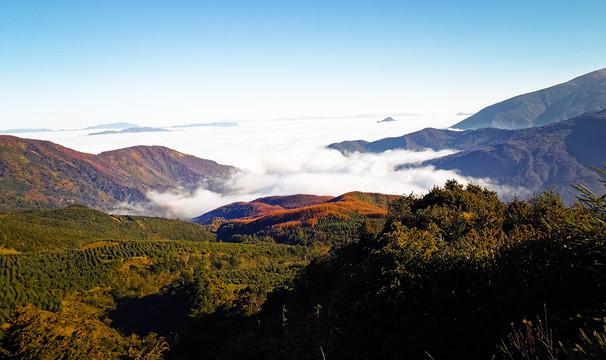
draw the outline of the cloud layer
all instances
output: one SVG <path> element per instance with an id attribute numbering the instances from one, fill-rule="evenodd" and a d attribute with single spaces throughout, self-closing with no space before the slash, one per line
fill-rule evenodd
<path id="1" fill-rule="evenodd" d="M 376 123 L 382 118 L 354 117 L 344 117 L 328 119 L 290 119 L 259 121 L 241 121 L 237 127 L 217 128 L 208 127 L 188 128 L 168 132 L 131 135 L 118 134 L 89 137 L 83 131 L 72 131 L 45 133 L 48 139 L 78 150 L 93 153 L 135 145 L 162 145 L 187 153 L 237 167 L 242 170 L 233 176 L 227 183 L 228 193 L 220 194 L 201 188 L 191 193 L 178 189 L 163 193 L 152 192 L 147 195 L 153 204 L 163 209 L 166 216 L 188 219 L 234 201 L 249 201 L 259 197 L 274 195 L 285 195 L 301 193 L 336 196 L 354 190 L 392 194 L 424 193 L 433 187 L 443 185 L 446 180 L 455 179 L 464 183 L 471 181 L 498 191 L 503 197 L 509 197 L 513 194 L 524 195 L 524 189 L 512 189 L 492 184 L 489 179 L 474 179 L 463 177 L 453 171 L 436 170 L 431 167 L 411 168 L 394 172 L 396 166 L 407 163 L 419 163 L 425 160 L 450 154 L 454 151 L 432 151 L 414 152 L 402 150 L 390 151 L 380 154 L 353 154 L 347 157 L 337 151 L 325 148 L 329 144 L 337 141 L 363 139 L 369 141 L 392 136 L 398 136 L 427 127 L 445 128 L 459 120 L 454 116 L 402 116 L 394 123 Z M 145 203 L 135 207 L 145 213 Z"/>

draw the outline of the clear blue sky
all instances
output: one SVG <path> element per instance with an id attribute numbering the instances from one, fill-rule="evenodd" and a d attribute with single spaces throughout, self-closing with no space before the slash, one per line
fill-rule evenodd
<path id="1" fill-rule="evenodd" d="M 0 5 L 0 129 L 31 127 L 70 128 L 125 120 L 143 125 L 166 125 L 225 120 L 376 113 L 387 115 L 403 112 L 471 112 L 520 93 L 538 90 L 606 66 L 606 1 L 534 1 L 406 1 L 251 1 L 174 1 L 133 0 L 57 1 L 1 0 Z"/>

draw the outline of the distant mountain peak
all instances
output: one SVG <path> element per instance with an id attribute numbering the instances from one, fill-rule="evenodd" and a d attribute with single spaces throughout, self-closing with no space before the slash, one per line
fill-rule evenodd
<path id="1" fill-rule="evenodd" d="M 132 128 L 128 128 L 118 131 L 112 130 L 108 130 L 100 132 L 91 133 L 88 135 L 101 135 L 116 134 L 133 133 L 154 132 L 165 132 L 170 131 L 162 128 L 144 127 L 130 127 Z"/>
<path id="2" fill-rule="evenodd" d="M 84 128 L 84 130 L 88 130 L 107 129 L 123 129 L 139 127 L 139 125 L 133 123 L 123 122 L 115 122 L 117 123 L 98 124 L 100 125 L 91 126 Z"/>
<path id="3" fill-rule="evenodd" d="M 606 109 L 606 68 L 604 68 L 575 78 L 567 82 L 544 89 L 517 96 L 487 107 L 477 113 L 454 125 L 453 128 L 466 130 L 490 127 L 509 129 L 519 129 L 540 126 L 573 118 L 582 114 Z"/>
<path id="4" fill-rule="evenodd" d="M 376 122 L 378 123 L 393 122 L 397 121 L 391 117 L 388 117 L 382 120 Z"/>

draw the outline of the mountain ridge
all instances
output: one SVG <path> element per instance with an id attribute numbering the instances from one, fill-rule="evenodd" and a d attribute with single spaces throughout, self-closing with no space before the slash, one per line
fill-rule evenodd
<path id="1" fill-rule="evenodd" d="M 309 241 L 319 241 L 319 232 L 327 232 L 335 234 L 344 234 L 357 230 L 359 220 L 371 218 L 382 218 L 386 215 L 390 202 L 400 196 L 377 193 L 370 193 L 355 191 L 335 197 L 330 196 L 298 195 L 282 196 L 280 200 L 293 203 L 294 198 L 298 202 L 298 206 L 289 208 L 268 204 L 276 197 L 261 198 L 249 203 L 239 202 L 226 205 L 195 218 L 190 221 L 202 224 L 210 224 L 222 214 L 226 215 L 217 229 L 218 239 L 222 241 L 232 241 L 232 235 L 252 235 L 259 234 L 272 236 L 279 239 L 284 238 L 283 242 L 289 243 L 288 232 L 294 229 L 312 229 L 318 227 L 323 227 Z M 301 196 L 305 197 L 304 201 L 299 200 Z"/>
<path id="2" fill-rule="evenodd" d="M 526 188 L 531 193 L 550 189 L 553 184 L 565 202 L 573 202 L 577 192 L 569 185 L 582 183 L 594 190 L 600 189 L 600 185 L 595 175 L 586 164 L 597 166 L 606 160 L 606 143 L 600 136 L 606 132 L 606 109 L 600 112 L 584 114 L 572 119 L 538 127 L 514 130 L 492 128 L 458 131 L 428 128 L 399 137 L 381 139 L 373 142 L 351 141 L 332 144 L 327 147 L 340 151 L 346 155 L 355 151 L 379 153 L 387 150 L 400 149 L 419 151 L 430 149 L 435 151 L 449 149 L 459 150 L 457 153 L 411 165 L 400 165 L 396 170 L 420 166 L 432 166 L 440 170 L 457 170 L 463 175 L 478 178 L 490 178 L 498 181 L 500 185 Z"/>
<path id="3" fill-rule="evenodd" d="M 32 207 L 53 208 L 77 203 L 104 211 L 114 211 L 123 206 L 140 205 L 151 206 L 152 214 L 161 214 L 160 209 L 154 208 L 149 202 L 146 195 L 149 191 L 167 191 L 177 189 L 192 191 L 202 186 L 219 192 L 222 188 L 224 179 L 228 178 L 236 169 L 230 166 L 221 165 L 213 161 L 202 159 L 160 146 L 137 146 L 105 152 L 97 155 L 79 152 L 48 141 L 27 139 L 2 134 L 0 138 L 0 210 L 8 211 Z"/>
<path id="4" fill-rule="evenodd" d="M 540 90 L 519 95 L 487 107 L 453 126 L 453 128 L 466 130 L 487 127 L 492 127 L 510 129 L 518 129 L 546 125 L 552 123 L 569 119 L 580 115 L 584 113 L 600 111 L 606 109 L 606 68 L 582 75 L 563 83 Z"/>

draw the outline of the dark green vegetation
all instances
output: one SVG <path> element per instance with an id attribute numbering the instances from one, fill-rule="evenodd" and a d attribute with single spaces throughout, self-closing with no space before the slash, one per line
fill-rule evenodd
<path id="1" fill-rule="evenodd" d="M 256 329 L 225 345 L 225 353 L 237 358 L 290 359 L 429 359 L 602 359 L 606 350 L 605 329 L 606 272 L 602 264 L 606 263 L 606 202 L 585 189 L 582 207 L 566 208 L 554 193 L 544 193 L 526 202 L 518 201 L 503 204 L 494 193 L 473 185 L 465 187 L 450 181 L 444 188 L 436 188 L 423 197 L 407 196 L 393 202 L 385 225 L 369 221 L 361 231 L 361 240 L 332 250 L 326 258 L 313 262 L 299 276 L 292 291 L 275 293 L 265 304 Z"/>
<path id="2" fill-rule="evenodd" d="M 215 236 L 201 225 L 168 219 L 108 215 L 79 205 L 62 209 L 29 211 L 17 214 L 0 214 L 0 226 L 2 230 L 0 264 L 0 320 L 2 327 L 0 357 L 32 359 L 76 358 L 105 359 L 115 358 L 160 359 L 171 345 L 175 354 L 181 346 L 178 338 L 201 332 L 202 318 L 207 325 L 210 314 L 223 314 L 228 317 L 247 316 L 259 310 L 268 292 L 277 287 L 287 286 L 307 259 L 318 255 L 309 248 L 271 243 L 257 244 L 215 243 Z M 223 317 L 213 322 L 222 323 Z"/>
<path id="3" fill-rule="evenodd" d="M 214 191 L 222 191 L 223 181 L 235 171 L 233 167 L 221 165 L 209 160 L 202 159 L 159 146 L 139 146 L 111 151 L 95 155 L 78 152 L 47 141 L 24 139 L 12 136 L 0 135 L 0 211 L 14 211 L 19 209 L 40 208 L 56 208 L 76 203 L 106 211 L 115 211 L 119 209 L 128 209 L 131 214 L 139 207 L 145 207 L 146 214 L 166 215 L 161 210 L 151 205 L 146 196 L 149 191 L 161 192 L 181 188 L 185 191 L 193 191 L 203 185 Z"/>
<path id="4" fill-rule="evenodd" d="M 584 113 L 600 111 L 606 109 L 606 69 L 601 69 L 576 78 L 565 83 L 531 93 L 520 95 L 488 107 L 453 126 L 459 129 L 477 129 L 487 127 L 510 129 L 518 129 L 536 126 L 542 126 L 575 117 Z"/>
<path id="5" fill-rule="evenodd" d="M 600 163 L 606 151 L 606 142 L 599 136 L 606 131 L 606 110 L 597 113 L 585 114 L 572 119 L 541 127 L 517 130 L 508 130 L 489 128 L 476 130 L 458 131 L 426 129 L 396 138 L 388 138 L 369 143 L 363 142 L 345 142 L 328 146 L 344 153 L 356 151 L 380 152 L 392 149 L 404 149 L 418 151 L 425 149 L 439 150 L 450 149 L 460 150 L 458 153 L 426 161 L 421 164 L 411 165 L 402 165 L 399 169 L 414 166 L 433 166 L 438 169 L 459 171 L 462 175 L 483 178 L 488 177 L 502 185 L 521 189 L 516 190 L 520 197 L 525 197 L 554 187 L 561 195 L 563 200 L 567 204 L 575 200 L 576 193 L 569 184 L 583 183 L 594 192 L 601 188 L 597 176 L 585 165 Z"/>
<path id="6" fill-rule="evenodd" d="M 79 249 L 97 242 L 108 242 L 120 240 L 183 240 L 209 242 L 214 241 L 215 237 L 206 227 L 184 221 L 161 218 L 134 216 L 111 215 L 79 205 L 72 205 L 66 208 L 49 210 L 47 209 L 29 210 L 13 214 L 0 212 L 0 251 L 27 252 Z"/>
<path id="7" fill-rule="evenodd" d="M 292 220 L 303 208 L 306 222 L 318 217 L 314 224 L 278 227 L 298 243 L 312 246 L 275 244 L 280 232 L 231 235 L 245 243 L 214 243 L 214 235 L 200 225 L 156 218 L 116 217 L 78 206 L 2 215 L 3 227 L 28 223 L 47 228 L 48 240 L 31 235 L 17 255 L 3 242 L 5 255 L 0 255 L 1 317 L 6 322 L 0 341 L 0 357 L 26 359 L 85 358 L 102 359 L 460 359 L 603 359 L 606 333 L 606 201 L 583 186 L 576 186 L 580 205 L 565 207 L 557 194 L 547 191 L 526 201 L 502 202 L 495 193 L 474 185 L 463 186 L 451 180 L 442 188 L 435 188 L 423 196 L 408 195 L 392 200 L 378 194 L 350 193 L 326 203 L 269 213 L 275 219 Z M 389 205 L 386 218 L 364 216 L 364 212 Z M 339 210 L 355 208 L 359 216 L 338 217 Z M 324 235 L 325 244 L 337 244 L 327 253 L 317 245 Z M 80 241 L 68 240 L 80 231 Z"/>

